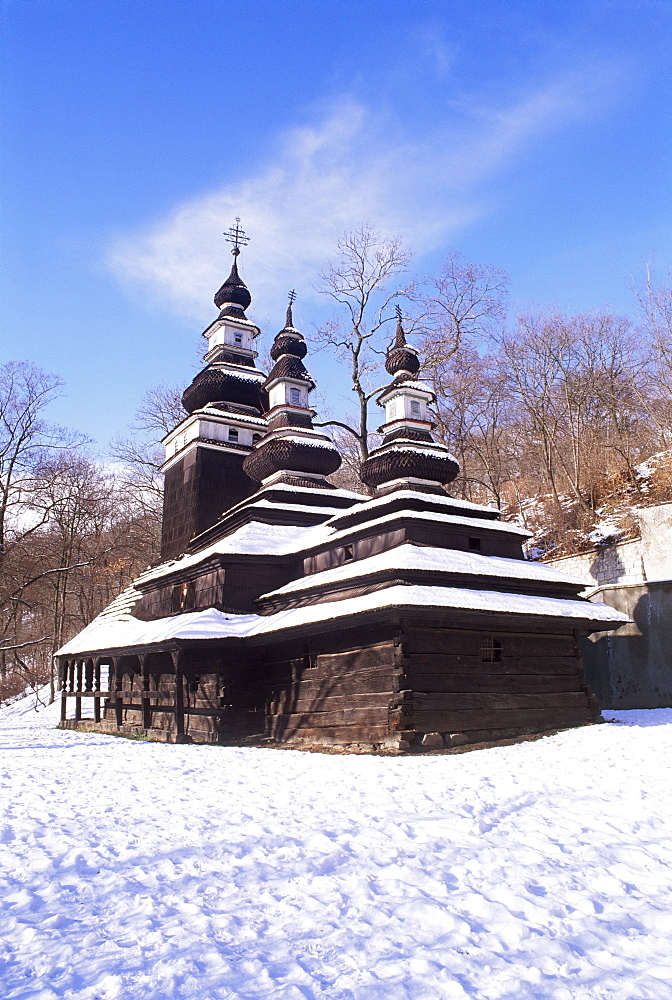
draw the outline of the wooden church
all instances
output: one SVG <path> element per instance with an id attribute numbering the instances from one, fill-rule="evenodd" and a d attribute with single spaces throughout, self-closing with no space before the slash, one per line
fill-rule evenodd
<path id="1" fill-rule="evenodd" d="M 391 380 L 377 400 L 384 409 L 383 441 L 363 465 L 362 478 L 372 496 L 337 488 L 328 480 L 342 461 L 331 439 L 313 426 L 309 395 L 315 386 L 303 363 L 308 347 L 293 323 L 291 302 L 270 354 L 275 364 L 268 375 L 257 368 L 254 346 L 259 330 L 246 315 L 252 296 L 238 274 L 237 227 L 232 271 L 214 298 L 219 315 L 203 334 L 207 340 L 206 365 L 182 395 L 186 416 L 167 436 L 161 558 L 59 652 L 63 725 L 150 736 L 171 741 L 227 742 L 248 736 L 297 745 L 330 745 L 393 750 L 433 749 L 507 739 L 597 721 L 600 708 L 584 680 L 579 637 L 620 626 L 626 617 L 611 608 L 578 598 L 585 583 L 523 558 L 525 530 L 500 520 L 497 510 L 452 498 L 445 489 L 459 471 L 454 457 L 432 437 L 432 388 L 420 380 L 418 353 L 406 343 L 401 319 L 385 363 Z"/>

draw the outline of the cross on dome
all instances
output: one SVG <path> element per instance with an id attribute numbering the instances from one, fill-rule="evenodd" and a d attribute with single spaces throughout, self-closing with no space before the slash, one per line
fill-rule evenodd
<path id="1" fill-rule="evenodd" d="M 240 246 L 245 246 L 249 244 L 250 239 L 245 233 L 240 224 L 240 217 L 236 217 L 235 221 L 235 225 L 230 227 L 224 234 L 226 241 L 233 244 L 232 254 L 236 257 L 240 254 Z"/>

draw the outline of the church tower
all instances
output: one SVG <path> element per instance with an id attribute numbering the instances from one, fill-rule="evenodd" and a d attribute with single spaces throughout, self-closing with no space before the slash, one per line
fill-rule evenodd
<path id="1" fill-rule="evenodd" d="M 265 411 L 264 373 L 256 368 L 254 342 L 260 331 L 245 315 L 252 296 L 238 273 L 237 261 L 241 246 L 248 241 L 237 220 L 226 238 L 233 243 L 233 265 L 229 276 L 213 298 L 220 315 L 203 333 L 209 346 L 204 357 L 206 365 L 183 394 L 182 401 L 188 416 L 163 439 L 167 457 L 162 467 L 165 478 L 161 558 L 170 559 L 184 552 L 190 540 L 216 522 L 223 512 L 256 492 L 257 484 L 243 472 L 243 461 L 266 430 Z"/>
<path id="2" fill-rule="evenodd" d="M 340 467 L 341 456 L 327 435 L 313 427 L 312 419 L 315 414 L 309 403 L 309 394 L 316 385 L 302 362 L 308 350 L 303 336 L 294 326 L 292 308 L 295 294 L 292 290 L 286 314 L 285 325 L 275 338 L 270 354 L 275 364 L 262 388 L 268 395 L 268 430 L 244 461 L 243 468 L 247 474 L 265 487 L 281 483 L 297 488 L 335 490 L 326 478 Z"/>
<path id="3" fill-rule="evenodd" d="M 431 432 L 434 426 L 429 410 L 436 397 L 429 385 L 418 380 L 420 365 L 416 349 L 407 344 L 402 322 L 401 309 L 397 307 L 398 320 L 395 339 L 387 353 L 385 367 L 394 380 L 378 395 L 377 402 L 384 408 L 386 420 L 379 430 L 383 435 L 383 443 L 371 452 L 361 469 L 361 480 L 379 494 L 402 488 L 411 488 L 417 491 L 444 494 L 443 486 L 453 481 L 459 473 L 459 465 L 446 447 L 433 439 Z"/>

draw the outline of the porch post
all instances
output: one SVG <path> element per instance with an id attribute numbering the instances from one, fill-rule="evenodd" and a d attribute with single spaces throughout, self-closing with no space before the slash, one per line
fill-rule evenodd
<path id="1" fill-rule="evenodd" d="M 114 656 L 113 661 L 115 696 L 115 710 L 116 724 L 118 729 L 122 727 L 123 717 L 122 688 L 122 682 L 123 672 L 120 666 L 121 660 L 121 656 Z"/>
<path id="2" fill-rule="evenodd" d="M 80 721 L 82 714 L 82 695 L 83 673 L 84 661 L 78 658 L 77 663 L 76 672 L 77 676 L 76 681 L 76 693 L 75 716 L 75 721 Z"/>
<path id="3" fill-rule="evenodd" d="M 152 722 L 152 716 L 150 695 L 149 653 L 142 653 L 140 657 L 142 684 L 142 722 L 144 730 L 150 730 Z"/>
<path id="4" fill-rule="evenodd" d="M 59 670 L 61 682 L 61 723 L 65 722 L 67 717 L 67 690 L 68 668 L 69 664 L 67 659 L 59 660 Z"/>
<path id="5" fill-rule="evenodd" d="M 93 680 L 92 682 L 94 690 L 94 723 L 100 723 L 101 719 L 100 689 L 101 687 L 101 657 L 96 657 L 93 662 Z"/>
<path id="6" fill-rule="evenodd" d="M 171 653 L 175 674 L 174 711 L 175 733 L 175 742 L 182 742 L 184 739 L 184 695 L 183 682 L 184 678 L 182 669 L 183 655 L 183 650 L 173 650 Z"/>

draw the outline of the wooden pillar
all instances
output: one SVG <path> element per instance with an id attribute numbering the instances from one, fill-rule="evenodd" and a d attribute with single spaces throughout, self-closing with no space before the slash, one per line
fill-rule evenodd
<path id="1" fill-rule="evenodd" d="M 101 657 L 96 657 L 93 661 L 93 678 L 92 682 L 94 691 L 94 722 L 100 723 L 101 719 L 101 697 L 100 693 L 101 687 Z"/>
<path id="2" fill-rule="evenodd" d="M 184 677 L 182 668 L 183 656 L 183 650 L 170 651 L 175 673 L 174 690 L 174 712 L 175 734 L 175 742 L 183 742 L 185 734 L 184 725 Z"/>
<path id="3" fill-rule="evenodd" d="M 150 697 L 150 682 L 149 663 L 150 655 L 144 652 L 140 657 L 142 684 L 142 725 L 145 730 L 150 730 L 152 723 L 152 713 Z"/>
<path id="4" fill-rule="evenodd" d="M 75 721 L 80 721 L 82 713 L 82 695 L 83 673 L 84 661 L 80 659 L 77 660 L 76 677 L 76 688 L 75 711 Z"/>
<path id="5" fill-rule="evenodd" d="M 61 723 L 65 722 L 67 717 L 67 688 L 68 670 L 69 664 L 67 659 L 65 659 L 60 661 L 59 668 L 61 684 Z"/>
<path id="6" fill-rule="evenodd" d="M 121 665 L 121 657 L 115 656 L 113 659 L 114 683 L 114 690 L 115 710 L 116 722 L 117 728 L 121 728 L 123 721 L 122 686 L 123 671 Z"/>

